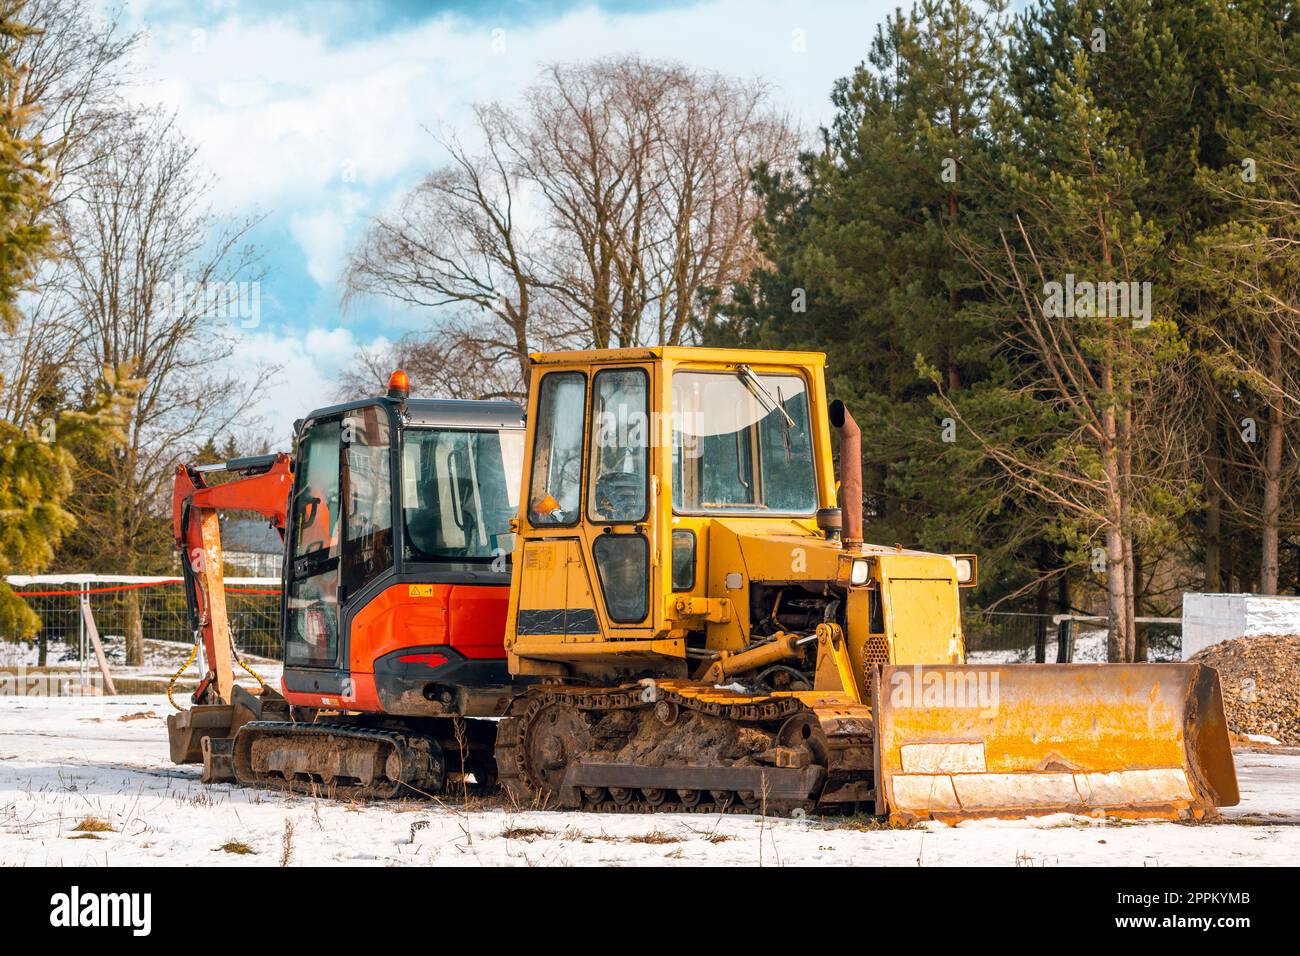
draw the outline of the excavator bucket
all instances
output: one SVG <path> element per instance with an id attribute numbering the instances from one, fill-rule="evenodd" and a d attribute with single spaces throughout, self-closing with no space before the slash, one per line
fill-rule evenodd
<path id="1" fill-rule="evenodd" d="M 281 716 L 288 712 L 283 696 L 269 687 L 262 688 L 259 694 L 252 693 L 240 685 L 234 685 L 231 704 L 194 705 L 167 717 L 170 754 L 172 762 L 178 764 L 203 763 L 202 781 L 206 783 L 229 782 L 235 779 L 230 756 L 234 736 L 244 724 L 254 720 Z"/>
<path id="2" fill-rule="evenodd" d="M 973 817 L 1008 817 L 1063 812 L 1174 819 L 1213 816 L 1215 806 L 1235 806 L 1239 798 L 1217 672 L 1199 664 L 977 665 L 882 666 L 873 685 L 876 743 L 877 811 L 897 822 L 931 819 L 953 822 Z"/>

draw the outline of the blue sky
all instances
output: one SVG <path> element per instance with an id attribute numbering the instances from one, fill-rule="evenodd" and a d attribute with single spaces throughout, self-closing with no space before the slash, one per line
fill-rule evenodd
<path id="1" fill-rule="evenodd" d="M 638 0 L 497 2 L 386 0 L 310 0 L 291 4 L 252 0 L 127 0 L 126 23 L 148 33 L 136 60 L 141 79 L 132 95 L 141 102 L 160 102 L 177 112 L 180 126 L 199 146 L 201 159 L 216 178 L 213 204 L 224 212 L 265 216 L 252 237 L 262 255 L 261 319 L 258 328 L 240 331 L 239 361 L 265 357 L 285 365 L 279 379 L 268 388 L 258 410 L 276 435 L 285 434 L 291 420 L 332 397 L 332 378 L 352 361 L 359 346 L 392 339 L 437 320 L 434 315 L 403 310 L 377 299 L 340 309 L 340 278 L 347 254 L 371 218 L 387 208 L 443 158 L 429 131 L 464 131 L 473 102 L 514 102 L 544 64 L 627 52 L 768 80 L 775 99 L 809 132 L 830 119 L 831 84 L 863 59 L 877 24 L 896 4 L 887 0 Z M 804 50 L 796 50 L 795 31 L 802 31 Z"/>

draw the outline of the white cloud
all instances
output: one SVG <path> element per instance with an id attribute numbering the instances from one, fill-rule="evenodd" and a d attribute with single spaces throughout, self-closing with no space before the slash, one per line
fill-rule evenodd
<path id="1" fill-rule="evenodd" d="M 347 192 L 321 201 L 327 205 L 310 212 L 294 212 L 289 219 L 290 232 L 305 254 L 307 272 L 320 287 L 330 289 L 336 285 L 345 267 L 349 231 L 359 212 L 366 204 L 365 198 L 354 192 Z"/>
<path id="2" fill-rule="evenodd" d="M 362 346 L 383 348 L 389 343 L 383 338 L 361 343 L 349 328 L 312 328 L 305 332 L 256 331 L 242 334 L 236 344 L 232 362 L 234 368 L 251 377 L 262 363 L 272 363 L 280 368 L 268 381 L 261 383 L 253 412 L 261 418 L 261 427 L 272 435 L 274 449 L 288 450 L 294 420 L 305 417 L 311 410 L 334 404 L 338 376 L 354 364 Z"/>
<path id="3" fill-rule="evenodd" d="M 448 14 L 403 30 L 332 43 L 300 23 L 273 16 L 252 20 L 235 13 L 216 20 L 199 12 L 155 30 L 140 55 L 144 75 L 158 80 L 139 87 L 138 98 L 176 108 L 184 129 L 200 144 L 205 162 L 219 176 L 215 202 L 229 210 L 260 208 L 293 215 L 293 236 L 303 249 L 313 279 L 326 289 L 336 281 L 345 248 L 384 195 L 409 184 L 438 161 L 438 150 L 427 130 L 465 128 L 472 103 L 495 99 L 514 100 L 547 62 L 635 52 L 773 82 L 775 95 L 808 127 L 828 119 L 830 85 L 864 57 L 876 23 L 893 7 L 893 0 L 792 3 L 787 0 L 717 0 L 696 6 L 614 13 L 590 6 L 530 25 L 504 28 L 494 53 L 493 25 Z M 359 193 L 371 200 L 347 207 L 342 195 Z"/>

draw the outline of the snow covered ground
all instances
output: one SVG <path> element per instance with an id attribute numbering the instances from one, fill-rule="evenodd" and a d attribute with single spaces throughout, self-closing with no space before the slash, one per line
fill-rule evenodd
<path id="1" fill-rule="evenodd" d="M 166 681 L 188 660 L 192 644 L 145 638 L 144 643 L 144 665 L 137 667 L 125 666 L 125 638 L 119 635 L 105 635 L 102 640 L 106 656 L 115 682 L 124 679 Z M 37 669 L 39 649 L 34 642 L 15 642 L 0 637 L 0 671 L 22 668 Z M 61 642 L 54 641 L 49 644 L 47 662 L 49 667 L 71 673 L 77 672 L 80 666 L 76 649 Z M 282 670 L 282 662 L 246 653 L 243 658 L 263 679 L 274 684 L 279 681 Z M 178 684 L 193 687 L 199 676 L 198 664 L 190 663 Z M 252 687 L 256 682 L 236 665 L 236 678 Z M 92 655 L 87 662 L 91 674 L 98 673 L 97 664 Z"/>
<path id="2" fill-rule="evenodd" d="M 1021 865 L 1109 864 L 1142 866 L 1300 864 L 1300 754 L 1244 753 L 1237 755 L 1243 802 L 1213 825 L 1102 822 L 1064 816 L 1028 821 L 987 821 L 896 830 L 874 828 L 870 821 L 836 819 L 780 820 L 738 815 L 615 815 L 542 812 L 410 802 L 358 806 L 227 786 L 206 787 L 198 781 L 198 768 L 170 766 L 163 720 L 170 707 L 160 694 L 108 698 L 44 698 L 0 696 L 0 862 L 11 865 L 335 865 L 825 865 Z"/>

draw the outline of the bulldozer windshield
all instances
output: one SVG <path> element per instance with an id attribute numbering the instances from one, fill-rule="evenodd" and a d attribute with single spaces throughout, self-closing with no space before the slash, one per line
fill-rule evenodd
<path id="1" fill-rule="evenodd" d="M 767 513 L 789 515 L 811 515 L 817 507 L 817 490 L 809 421 L 808 392 L 803 378 L 793 374 L 756 374 L 745 368 L 744 373 L 679 371 L 673 375 L 673 473 L 672 488 L 674 511 L 685 514 Z"/>
<path id="2" fill-rule="evenodd" d="M 413 561 L 454 560 L 489 560 L 512 552 L 510 520 L 517 514 L 524 434 L 522 430 L 410 428 L 404 432 L 403 469 L 403 510 L 406 532 L 406 558 Z"/>

